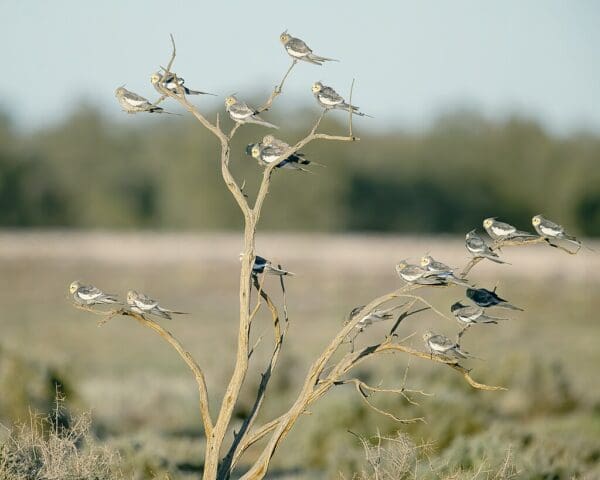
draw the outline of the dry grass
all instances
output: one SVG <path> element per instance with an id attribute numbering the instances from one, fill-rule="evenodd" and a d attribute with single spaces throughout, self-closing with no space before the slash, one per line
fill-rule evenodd
<path id="1" fill-rule="evenodd" d="M 104 446 L 99 446 L 92 437 L 90 433 L 91 424 L 89 415 L 81 415 L 72 419 L 69 426 L 62 426 L 59 419 L 62 415 L 60 401 L 57 401 L 56 412 L 51 416 L 43 417 L 32 413 L 28 423 L 16 425 L 10 432 L 0 447 L 0 477 L 4 480 L 121 480 L 125 478 L 119 470 L 120 458 L 116 452 Z"/>
<path id="2" fill-rule="evenodd" d="M 211 394 L 219 397 L 224 380 L 231 372 L 236 336 L 240 239 L 237 235 L 145 234 L 49 234 L 0 234 L 0 303 L 3 307 L 1 343 L 5 351 L 18 352 L 37 365 L 55 365 L 77 394 L 82 407 L 94 411 L 94 428 L 123 453 L 126 470 L 146 479 L 170 471 L 174 480 L 198 477 L 203 447 L 197 412 L 197 393 L 185 366 L 165 345 L 127 318 L 119 318 L 97 329 L 95 319 L 71 307 L 65 288 L 76 277 L 119 292 L 135 287 L 159 298 L 166 306 L 192 312 L 165 325 L 184 342 L 206 372 Z M 454 373 L 414 359 L 411 363 L 407 386 L 435 393 L 414 407 L 382 397 L 372 401 L 403 416 L 425 416 L 428 423 L 405 428 L 414 442 L 433 443 L 432 459 L 443 465 L 455 465 L 473 477 L 485 457 L 489 469 L 498 468 L 509 445 L 513 444 L 514 463 L 523 473 L 520 478 L 538 479 L 542 473 L 566 480 L 572 475 L 589 476 L 598 451 L 600 384 L 595 381 L 600 355 L 597 345 L 600 325 L 597 321 L 600 255 L 586 251 L 574 258 L 556 250 L 537 247 L 504 252 L 512 266 L 483 265 L 469 276 L 480 285 L 490 287 L 499 280 L 499 292 L 527 310 L 504 324 L 473 329 L 464 336 L 465 349 L 487 359 L 472 364 L 476 378 L 509 387 L 507 392 L 491 394 L 470 391 Z M 291 326 L 288 343 L 264 410 L 269 415 L 280 413 L 288 404 L 309 363 L 353 307 L 399 283 L 392 266 L 398 259 L 430 252 L 445 263 L 460 266 L 468 259 L 460 238 L 359 237 L 259 235 L 258 250 L 299 274 L 287 283 Z M 377 429 L 390 438 L 399 426 L 374 413 L 368 414 L 351 386 L 333 392 L 299 423 L 274 459 L 279 478 L 331 479 L 343 471 L 348 479 L 364 466 L 364 454 L 348 428 L 369 438 Z M 364 366 L 360 373 L 362 380 L 393 387 L 401 384 L 406 361 L 387 359 Z M 456 332 L 456 324 L 424 313 L 402 327 L 401 336 L 431 327 L 449 336 Z M 264 339 L 255 356 L 238 414 L 241 418 L 251 401 L 250 387 L 257 384 L 271 345 Z M 431 291 L 426 298 L 444 311 L 464 293 L 458 288 Z M 16 384 L 20 376 L 0 356 L 0 388 Z M 358 340 L 367 344 L 382 334 L 387 325 L 372 325 Z M 270 332 L 270 318 L 262 311 L 256 322 L 256 335 Z M 34 393 L 35 374 L 20 391 Z M 265 287 L 274 294 L 278 286 L 269 279 Z M 4 411 L 0 411 L 3 423 L 16 418 Z M 442 469 L 440 475 L 456 473 Z M 27 404 L 23 399 L 10 405 Z"/>

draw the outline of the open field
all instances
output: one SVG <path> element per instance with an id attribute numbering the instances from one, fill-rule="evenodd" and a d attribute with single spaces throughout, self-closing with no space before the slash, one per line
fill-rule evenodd
<path id="1" fill-rule="evenodd" d="M 68 379 L 73 391 L 72 409 L 92 411 L 95 430 L 102 440 L 121 449 L 125 460 L 141 479 L 170 470 L 174 478 L 192 478 L 202 460 L 195 385 L 184 365 L 165 343 L 127 318 L 117 318 L 97 329 L 95 317 L 70 306 L 66 286 L 77 278 L 122 295 L 131 287 L 159 298 L 164 305 L 191 313 L 174 319 L 168 326 L 205 368 L 214 409 L 233 364 L 236 337 L 239 236 L 235 234 L 194 235 L 190 234 L 34 233 L 0 232 L 0 347 L 38 365 L 51 366 Z M 598 478 L 600 474 L 600 383 L 598 379 L 600 324 L 600 243 L 576 256 L 543 246 L 507 249 L 503 257 L 513 265 L 479 264 L 469 277 L 474 283 L 491 288 L 498 282 L 498 293 L 526 309 L 501 325 L 470 329 L 463 341 L 465 349 L 486 360 L 470 362 L 476 379 L 509 387 L 507 392 L 473 392 L 452 370 L 411 359 L 407 386 L 435 394 L 417 399 L 420 405 L 415 407 L 389 396 L 374 400 L 404 418 L 425 416 L 427 422 L 401 426 L 364 408 L 353 387 L 342 385 L 301 421 L 276 455 L 276 468 L 287 478 L 338 478 L 361 466 L 361 446 L 348 429 L 365 436 L 404 430 L 415 442 L 433 444 L 432 462 L 440 468 L 446 463 L 476 470 L 484 457 L 492 467 L 502 461 L 509 447 L 522 478 Z M 258 252 L 298 274 L 286 282 L 291 326 L 287 345 L 265 409 L 265 418 L 286 409 L 312 357 L 321 350 L 353 307 L 401 285 L 393 266 L 400 258 L 417 258 L 426 252 L 452 266 L 462 266 L 469 260 L 460 237 L 404 237 L 297 235 L 258 235 Z M 389 356 L 360 367 L 361 378 L 388 386 L 401 385 L 408 358 Z M 401 337 L 418 331 L 410 343 L 421 349 L 420 333 L 429 327 L 453 337 L 459 327 L 426 311 L 406 322 L 398 332 Z M 270 320 L 264 311 L 255 328 L 255 337 L 265 333 L 247 383 L 257 385 L 260 369 L 270 349 Z M 461 287 L 429 291 L 424 296 L 443 312 L 464 295 Z M 386 325 L 374 325 L 360 339 L 361 344 L 374 340 L 386 332 Z M 4 424 L 14 420 L 9 402 L 0 403 L 0 419 Z M 0 398 L 6 397 L 11 386 L 4 382 L 0 356 Z M 264 287 L 278 298 L 278 283 L 269 278 Z M 248 388 L 238 414 L 242 417 L 252 398 Z"/>

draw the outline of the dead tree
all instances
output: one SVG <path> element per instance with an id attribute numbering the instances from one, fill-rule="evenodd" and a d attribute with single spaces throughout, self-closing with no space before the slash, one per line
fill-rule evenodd
<path id="1" fill-rule="evenodd" d="M 220 164 L 223 180 L 237 203 L 244 219 L 244 243 L 239 281 L 239 318 L 237 348 L 234 368 L 219 407 L 210 407 L 208 388 L 202 368 L 179 341 L 157 322 L 125 307 L 109 311 L 91 310 L 101 315 L 104 322 L 117 315 L 132 317 L 142 326 L 151 329 L 174 348 L 192 372 L 198 388 L 200 415 L 206 438 L 203 480 L 228 479 L 250 447 L 259 448 L 260 453 L 241 475 L 242 480 L 261 479 L 266 475 L 272 458 L 278 447 L 293 427 L 312 405 L 336 386 L 352 384 L 366 405 L 400 423 L 416 422 L 423 419 L 402 417 L 374 406 L 369 395 L 377 392 L 402 396 L 412 404 L 412 395 L 426 394 L 421 391 L 407 389 L 405 385 L 385 388 L 368 384 L 351 375 L 356 366 L 386 354 L 404 354 L 453 369 L 474 389 L 493 391 L 505 388 L 481 383 L 471 377 L 471 372 L 455 359 L 410 347 L 406 342 L 412 335 L 399 340 L 396 332 L 400 324 L 410 317 L 424 311 L 431 311 L 444 318 L 449 318 L 417 293 L 424 288 L 440 288 L 410 283 L 402 285 L 356 309 L 310 366 L 293 402 L 282 415 L 257 425 L 257 419 L 287 336 L 289 322 L 286 307 L 276 305 L 252 271 L 255 254 L 255 239 L 263 205 L 269 191 L 273 172 L 279 163 L 315 140 L 353 142 L 360 140 L 353 134 L 352 113 L 348 113 L 348 134 L 343 136 L 320 133 L 319 128 L 327 110 L 323 110 L 308 133 L 264 169 L 259 189 L 253 202 L 246 197 L 242 187 L 230 172 L 231 142 L 241 124 L 236 123 L 229 132 L 224 131 L 218 113 L 213 123 L 190 101 L 172 68 L 176 55 L 175 43 L 171 36 L 173 52 L 167 66 L 163 68 L 163 79 L 168 77 L 179 87 L 168 89 L 159 82 L 160 98 L 154 105 L 168 99 L 176 101 L 217 138 L 220 144 Z M 232 433 L 232 417 L 248 372 L 254 349 L 250 342 L 252 325 L 261 305 L 267 305 L 273 320 L 273 348 L 256 393 L 255 401 L 247 417 L 234 433 L 232 442 L 227 441 L 228 433 Z M 400 303 L 394 323 L 379 342 L 356 349 L 348 347 L 362 331 L 358 322 L 382 306 Z M 283 90 L 285 82 L 298 61 L 294 60 L 279 84 L 256 112 L 269 110 Z M 504 246 L 549 243 L 546 238 L 516 239 L 495 242 L 492 248 L 497 250 Z M 475 257 L 458 275 L 463 279 L 481 259 Z M 251 303 L 251 291 L 254 286 L 258 294 L 256 304 Z M 285 290 L 282 278 L 281 285 L 285 298 Z"/>

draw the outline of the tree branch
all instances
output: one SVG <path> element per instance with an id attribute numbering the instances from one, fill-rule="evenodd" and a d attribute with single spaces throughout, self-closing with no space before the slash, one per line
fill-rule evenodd
<path id="1" fill-rule="evenodd" d="M 171 333 L 156 322 L 146 318 L 142 315 L 131 311 L 124 307 L 119 309 L 101 312 L 88 307 L 83 309 L 98 314 L 106 316 L 104 323 L 110 319 L 119 315 L 132 317 L 143 326 L 152 330 L 171 345 L 191 370 L 195 378 L 198 387 L 200 412 L 206 436 L 212 435 L 213 425 L 209 408 L 209 400 L 205 377 L 203 371 L 191 355 L 175 337 Z M 74 306 L 81 308 L 80 304 Z"/>

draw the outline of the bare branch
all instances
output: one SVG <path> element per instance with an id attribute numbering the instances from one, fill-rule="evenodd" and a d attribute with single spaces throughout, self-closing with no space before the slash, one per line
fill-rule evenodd
<path id="1" fill-rule="evenodd" d="M 213 425 L 209 409 L 209 400 L 205 377 L 203 371 L 191 355 L 171 333 L 156 322 L 147 318 L 124 307 L 119 309 L 103 312 L 86 307 L 75 305 L 77 308 L 81 308 L 96 314 L 104 315 L 109 318 L 119 315 L 132 317 L 143 326 L 149 328 L 155 332 L 172 346 L 188 366 L 194 375 L 198 387 L 200 412 L 206 436 L 212 435 Z"/>
<path id="2" fill-rule="evenodd" d="M 407 424 L 419 422 L 424 422 L 424 418 L 422 417 L 407 419 L 403 419 L 396 416 L 390 412 L 381 409 L 377 407 L 371 402 L 369 400 L 369 395 L 366 391 L 389 393 L 393 393 L 401 395 L 405 398 L 408 398 L 405 393 L 405 389 L 398 389 L 382 388 L 371 386 L 356 378 L 335 382 L 334 385 L 354 384 L 357 391 L 365 403 L 372 409 L 379 413 L 391 418 L 395 421 L 403 424 Z"/>
<path id="3" fill-rule="evenodd" d="M 275 342 L 275 346 L 268 365 L 266 369 L 261 375 L 261 379 L 254 404 L 248 416 L 244 421 L 239 431 L 235 435 L 234 440 L 219 470 L 222 476 L 226 471 L 228 475 L 235 466 L 239 456 L 236 456 L 236 452 L 248 432 L 252 427 L 257 417 L 265 397 L 268 385 L 279 358 L 283 343 L 288 328 L 287 313 L 284 319 L 286 325 L 282 333 L 281 329 L 279 315 L 277 308 L 265 291 L 261 289 L 257 279 L 254 276 L 254 285 L 262 299 L 266 302 L 271 312 L 273 322 Z M 282 288 L 285 290 L 282 281 Z"/>
<path id="4" fill-rule="evenodd" d="M 265 103 L 256 110 L 257 114 L 262 112 L 270 109 L 272 105 L 274 100 L 282 93 L 284 84 L 287 78 L 296 64 L 297 64 L 298 60 L 294 59 L 293 58 L 292 63 L 284 75 L 284 76 L 279 85 L 276 86 L 270 96 Z"/>

